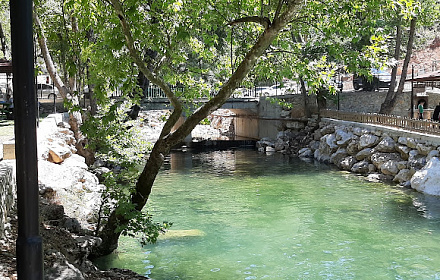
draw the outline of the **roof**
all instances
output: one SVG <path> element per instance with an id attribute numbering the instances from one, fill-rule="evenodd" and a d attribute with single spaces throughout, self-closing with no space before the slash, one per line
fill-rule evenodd
<path id="1" fill-rule="evenodd" d="M 440 71 L 433 71 L 435 72 L 424 73 L 426 74 L 419 75 L 416 77 L 408 79 L 405 81 L 414 82 L 429 82 L 440 81 Z"/>

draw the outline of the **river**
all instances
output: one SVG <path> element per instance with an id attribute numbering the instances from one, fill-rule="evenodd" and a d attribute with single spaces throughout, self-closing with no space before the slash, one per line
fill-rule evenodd
<path id="1" fill-rule="evenodd" d="M 337 170 L 328 165 L 291 158 L 277 153 L 270 155 L 262 154 L 252 150 L 229 150 L 198 153 L 176 152 L 170 156 L 157 178 L 147 207 L 157 221 L 170 221 L 174 223 L 168 236 L 161 237 L 156 244 L 142 247 L 135 239 L 122 237 L 117 252 L 96 261 L 97 265 L 103 268 L 116 267 L 130 269 L 157 280 L 174 279 L 339 279 L 440 279 L 440 199 L 388 184 L 367 182 L 363 177 Z"/>

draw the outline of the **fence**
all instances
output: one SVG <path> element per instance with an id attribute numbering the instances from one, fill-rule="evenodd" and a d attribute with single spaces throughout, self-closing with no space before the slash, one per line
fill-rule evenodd
<path id="1" fill-rule="evenodd" d="M 440 135 L 440 123 L 427 120 L 418 120 L 405 117 L 385 115 L 375 114 L 358 113 L 352 112 L 346 112 L 330 110 L 322 110 L 321 115 L 322 117 L 338 119 L 340 120 L 379 125 L 403 129 L 405 130 L 424 133 L 436 135 Z"/>

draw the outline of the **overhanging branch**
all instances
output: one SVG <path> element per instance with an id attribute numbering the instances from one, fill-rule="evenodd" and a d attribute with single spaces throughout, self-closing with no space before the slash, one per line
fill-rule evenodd
<path id="1" fill-rule="evenodd" d="M 228 23 L 228 25 L 232 26 L 241 23 L 251 22 L 260 24 L 261 25 L 266 29 L 271 26 L 271 22 L 269 18 L 265 17 L 251 16 L 247 17 L 240 18 Z"/>

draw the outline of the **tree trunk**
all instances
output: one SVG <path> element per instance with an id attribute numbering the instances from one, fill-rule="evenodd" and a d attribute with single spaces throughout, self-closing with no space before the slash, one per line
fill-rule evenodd
<path id="1" fill-rule="evenodd" d="M 386 97 L 384 101 L 381 105 L 381 108 L 379 112 L 381 114 L 389 114 L 392 110 L 392 100 L 395 100 L 396 97 L 395 88 L 397 76 L 398 65 L 396 62 L 396 64 L 392 69 L 390 86 L 387 93 Z M 394 58 L 397 62 L 399 60 L 400 56 L 401 40 L 402 32 L 402 28 L 399 21 L 399 23 L 396 27 L 396 40 Z"/>
<path id="2" fill-rule="evenodd" d="M 74 104 L 79 104 L 77 97 L 73 97 L 69 89 L 65 85 L 62 81 L 57 72 L 48 48 L 47 45 L 45 35 L 44 35 L 41 23 L 35 11 L 33 12 L 34 20 L 37 27 L 37 40 L 46 65 L 46 67 L 52 80 L 57 88 L 63 100 L 72 100 Z M 81 122 L 81 116 L 70 113 L 69 118 L 69 123 L 76 139 L 76 143 L 77 153 L 82 156 L 86 158 L 86 163 L 91 164 L 94 162 L 94 152 L 86 148 L 86 139 L 82 135 L 79 130 L 79 126 Z"/>
<path id="3" fill-rule="evenodd" d="M 126 39 L 127 46 L 133 59 L 141 71 L 148 79 L 162 88 L 175 109 L 162 130 L 161 135 L 159 139 L 154 146 L 149 158 L 137 182 L 135 192 L 132 197 L 132 202 L 138 211 L 141 211 L 146 203 L 151 192 L 154 181 L 163 163 L 164 159 L 168 154 L 172 147 L 183 140 L 192 130 L 197 124 L 211 113 L 223 105 L 255 65 L 258 59 L 270 45 L 279 33 L 286 25 L 290 23 L 302 1 L 297 0 L 289 2 L 285 12 L 275 19 L 272 24 L 260 35 L 255 44 L 249 51 L 235 71 L 221 89 L 216 96 L 211 99 L 187 118 L 185 122 L 175 131 L 171 133 L 171 129 L 181 115 L 182 109 L 182 105 L 164 82 L 150 71 L 145 65 L 138 52 L 135 48 L 129 24 L 126 20 L 122 6 L 118 0 L 110 0 L 120 21 L 121 27 Z M 127 225 L 128 220 L 117 213 L 119 209 L 115 208 L 112 212 L 108 221 L 99 235 L 102 238 L 103 242 L 94 254 L 96 256 L 107 254 L 112 252 L 117 246 L 117 241 L 120 235 L 117 231 L 118 226 L 123 225 Z"/>
<path id="4" fill-rule="evenodd" d="M 302 77 L 299 78 L 300 84 L 300 88 L 302 96 L 303 96 L 304 102 L 303 101 L 304 111 L 305 117 L 310 118 L 311 116 L 310 108 L 309 107 L 308 96 L 306 87 L 305 82 Z"/>
<path id="5" fill-rule="evenodd" d="M 397 92 L 392 91 L 391 95 L 389 90 L 386 98 L 384 102 L 381 106 L 380 113 L 383 114 L 391 114 L 392 110 L 393 110 L 398 96 L 402 95 L 407 75 L 409 63 L 412 54 L 412 50 L 414 41 L 416 26 L 417 21 L 416 18 L 412 18 L 410 24 L 409 37 L 406 50 L 406 55 L 403 63 L 401 76 L 398 87 Z M 397 41 L 396 44 L 397 46 Z"/>
<path id="6" fill-rule="evenodd" d="M 6 41 L 2 25 L 0 22 L 0 36 L 1 48 L 3 53 L 3 57 L 6 58 L 7 56 L 6 50 L 7 48 Z"/>

